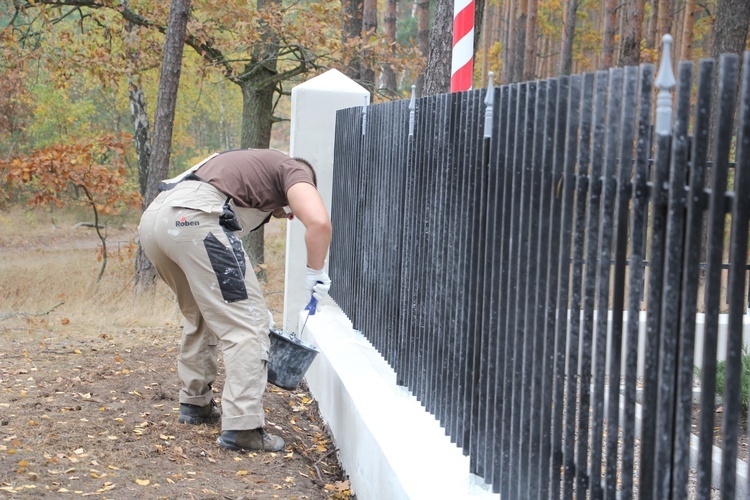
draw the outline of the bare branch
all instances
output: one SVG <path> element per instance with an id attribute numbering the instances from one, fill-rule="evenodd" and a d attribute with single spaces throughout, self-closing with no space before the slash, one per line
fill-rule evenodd
<path id="1" fill-rule="evenodd" d="M 69 10 L 60 16 L 52 20 L 52 24 L 56 24 L 62 21 L 70 15 L 76 12 L 82 13 L 81 14 L 82 20 L 83 18 L 83 14 L 81 11 L 80 7 L 76 7 Z"/>

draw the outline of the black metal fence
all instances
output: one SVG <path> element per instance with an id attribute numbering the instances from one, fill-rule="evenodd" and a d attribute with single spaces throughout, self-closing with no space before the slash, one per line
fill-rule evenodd
<path id="1" fill-rule="evenodd" d="M 750 209 L 750 53 L 746 53 L 740 80 L 738 56 L 722 56 L 716 80 L 714 60 L 689 63 L 679 63 L 673 117 L 667 115 L 673 96 L 662 92 L 655 105 L 654 68 L 648 65 L 504 86 L 465 92 L 342 110 L 337 115 L 332 216 L 335 232 L 330 254 L 333 298 L 395 370 L 400 383 L 408 387 L 471 459 L 471 468 L 506 498 L 613 498 L 617 491 L 624 498 L 708 498 L 712 491 L 712 450 L 715 426 L 721 430 L 720 491 L 726 499 L 749 486 L 737 483 L 737 458 L 748 438 L 740 426 L 743 316 L 746 312 L 748 228 Z M 714 414 L 719 312 L 729 310 L 723 412 Z M 695 311 L 705 311 L 702 369 L 698 377 L 694 369 Z M 647 310 L 643 379 L 637 376 L 639 325 L 639 311 Z M 709 125 L 713 85 L 718 85 L 716 133 L 710 142 Z M 701 384 L 700 423 L 694 428 L 693 382 Z M 698 459 L 690 475 L 690 433 L 698 435 Z M 729 305 L 720 302 L 723 289 Z"/>

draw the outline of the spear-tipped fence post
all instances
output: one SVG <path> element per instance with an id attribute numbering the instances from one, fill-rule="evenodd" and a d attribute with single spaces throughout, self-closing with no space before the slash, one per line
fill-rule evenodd
<path id="1" fill-rule="evenodd" d="M 364 136 L 366 132 L 367 112 L 369 101 L 368 96 L 365 96 L 364 101 L 365 99 L 365 102 L 363 106 L 362 115 L 362 135 Z"/>
<path id="2" fill-rule="evenodd" d="M 485 112 L 484 131 L 484 138 L 492 138 L 492 123 L 494 100 L 493 81 L 494 73 L 489 71 L 488 78 L 487 93 L 484 102 L 486 106 Z"/>
<path id="3" fill-rule="evenodd" d="M 409 137 L 414 137 L 415 115 L 416 86 L 412 84 L 411 91 L 411 97 L 409 105 Z"/>
<path id="4" fill-rule="evenodd" d="M 655 129 L 657 134 L 662 135 L 671 135 L 672 111 L 672 98 L 671 89 L 675 87 L 676 83 L 671 60 L 671 47 L 673 39 L 669 34 L 665 34 L 662 39 L 662 56 L 658 74 L 655 83 L 659 91 L 657 96 L 656 117 Z"/>

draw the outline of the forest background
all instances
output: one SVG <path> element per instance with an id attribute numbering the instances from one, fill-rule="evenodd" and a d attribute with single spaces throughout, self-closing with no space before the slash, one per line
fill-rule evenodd
<path id="1" fill-rule="evenodd" d="M 236 147 L 288 148 L 290 88 L 333 67 L 370 89 L 374 102 L 408 97 L 414 84 L 419 95 L 449 92 L 453 3 L 445 0 L 294 0 L 223 0 L 172 0 L 172 4 L 143 0 L 0 0 L 0 201 L 2 205 L 60 206 L 81 205 L 91 209 L 97 226 L 104 218 L 139 209 L 154 197 L 156 182 L 165 175 L 180 171 L 213 152 Z M 485 86 L 490 70 L 499 84 L 656 61 L 662 33 L 673 34 L 675 59 L 696 60 L 728 52 L 739 53 L 748 47 L 750 4 L 747 0 L 475 0 L 475 87 Z M 263 263 L 262 233 L 259 240 L 247 242 L 251 255 Z M 177 48 L 169 45 L 169 32 L 176 36 Z"/>

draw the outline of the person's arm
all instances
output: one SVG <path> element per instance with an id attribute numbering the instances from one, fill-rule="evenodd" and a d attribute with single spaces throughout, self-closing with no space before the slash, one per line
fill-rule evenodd
<path id="1" fill-rule="evenodd" d="M 311 184 L 301 182 L 292 185 L 287 191 L 287 198 L 293 215 L 299 219 L 305 227 L 305 240 L 307 251 L 307 266 L 312 269 L 319 270 L 324 268 L 326 255 L 330 244 L 332 231 L 330 219 L 324 204 L 316 188 Z"/>

